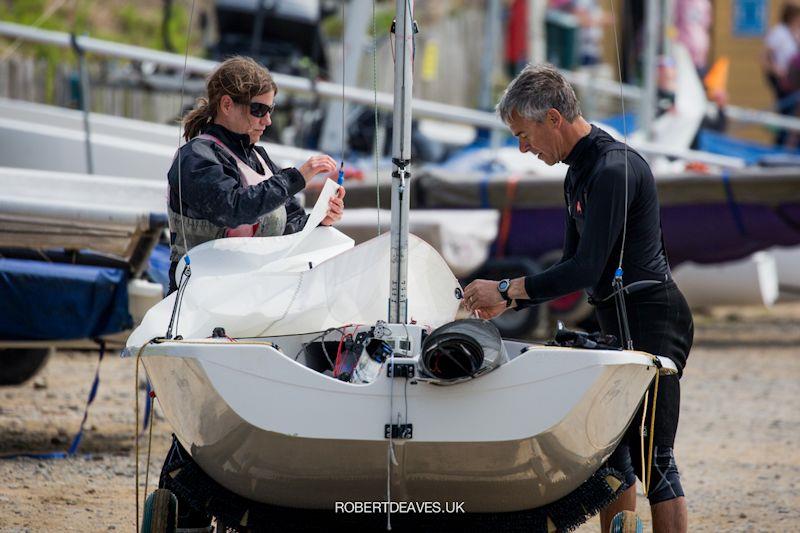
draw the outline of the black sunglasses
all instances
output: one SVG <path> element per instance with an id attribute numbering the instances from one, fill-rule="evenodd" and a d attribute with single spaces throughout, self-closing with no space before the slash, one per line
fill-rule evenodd
<path id="1" fill-rule="evenodd" d="M 262 118 L 268 114 L 272 114 L 275 109 L 275 103 L 270 105 L 262 103 L 254 102 L 249 102 L 249 111 L 251 115 L 258 118 Z"/>

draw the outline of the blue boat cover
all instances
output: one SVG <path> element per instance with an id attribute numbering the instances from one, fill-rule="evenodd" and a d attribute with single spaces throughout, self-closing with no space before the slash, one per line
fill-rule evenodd
<path id="1" fill-rule="evenodd" d="M 65 340 L 97 337 L 130 329 L 133 325 L 128 308 L 127 274 L 124 270 L 113 268 L 45 262 L 21 259 L 0 259 L 0 340 Z"/>
<path id="2" fill-rule="evenodd" d="M 155 246 L 151 253 L 147 271 L 148 275 L 153 282 L 161 284 L 164 289 L 164 295 L 168 291 L 170 284 L 169 278 L 170 258 L 170 250 L 169 245 L 160 243 Z"/>

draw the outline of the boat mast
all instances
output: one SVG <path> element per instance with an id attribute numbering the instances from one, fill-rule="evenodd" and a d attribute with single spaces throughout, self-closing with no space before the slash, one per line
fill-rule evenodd
<path id="1" fill-rule="evenodd" d="M 408 227 L 410 184 L 411 142 L 411 112 L 413 77 L 414 30 L 413 13 L 414 0 L 397 0 L 395 22 L 393 26 L 395 35 L 395 61 L 392 156 L 393 165 L 391 199 L 391 229 L 390 292 L 388 318 L 388 323 L 407 323 L 407 273 Z"/>

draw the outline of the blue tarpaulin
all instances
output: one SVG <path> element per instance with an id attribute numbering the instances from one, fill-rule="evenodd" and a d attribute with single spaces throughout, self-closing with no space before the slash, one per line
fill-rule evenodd
<path id="1" fill-rule="evenodd" d="M 132 327 L 132 319 L 128 311 L 127 271 L 114 268 L 46 262 L 22 259 L 0 259 L 0 340 L 62 340 L 91 338 L 123 331 Z"/>
<path id="2" fill-rule="evenodd" d="M 149 262 L 147 272 L 150 278 L 154 282 L 159 283 L 163 286 L 165 293 L 169 288 L 170 284 L 169 280 L 170 256 L 170 250 L 169 245 L 163 244 L 159 244 L 154 247 L 149 258 Z"/>

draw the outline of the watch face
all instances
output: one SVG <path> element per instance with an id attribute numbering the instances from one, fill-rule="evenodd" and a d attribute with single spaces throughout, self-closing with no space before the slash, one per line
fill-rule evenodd
<path id="1" fill-rule="evenodd" d="M 509 285 L 509 281 L 507 280 L 503 280 L 499 282 L 498 286 L 498 290 L 502 292 L 504 292 L 508 290 Z"/>

